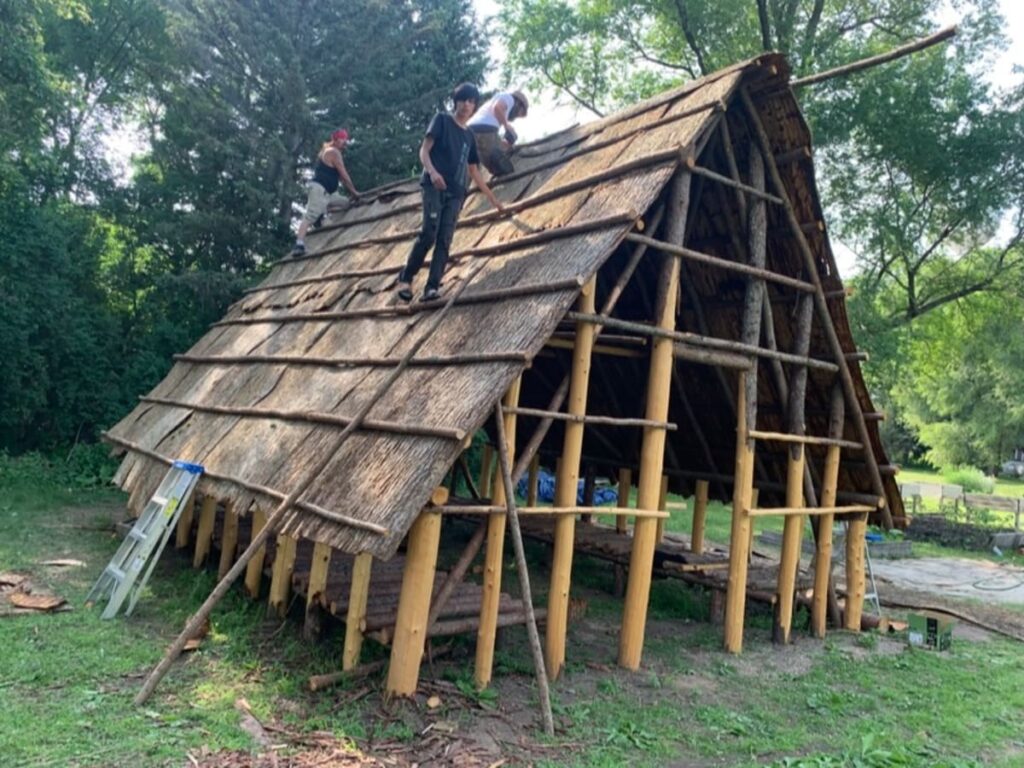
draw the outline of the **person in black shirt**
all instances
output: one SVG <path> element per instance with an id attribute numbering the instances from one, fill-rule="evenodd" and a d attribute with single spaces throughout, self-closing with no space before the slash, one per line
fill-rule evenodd
<path id="1" fill-rule="evenodd" d="M 476 110 L 479 102 L 479 90 L 466 82 L 453 91 L 454 110 L 452 114 L 439 112 L 432 119 L 420 148 L 419 156 L 424 168 L 421 183 L 423 210 L 422 229 L 398 278 L 398 297 L 407 302 L 413 298 L 411 282 L 422 266 L 428 252 L 434 248 L 427 281 L 422 297 L 425 301 L 437 299 L 457 219 L 466 195 L 467 177 L 472 179 L 497 210 L 505 210 L 488 186 L 480 171 L 474 135 L 466 128 L 466 123 Z"/>
<path id="2" fill-rule="evenodd" d="M 330 141 L 323 144 L 319 152 L 313 178 L 308 186 L 307 208 L 299 227 L 295 245 L 290 255 L 294 257 L 305 254 L 304 238 L 311 224 L 319 221 L 326 211 L 329 203 L 342 200 L 341 196 L 336 194 L 341 180 L 354 200 L 359 200 L 359 195 L 345 167 L 342 152 L 349 139 L 348 131 L 343 128 L 333 132 Z"/>

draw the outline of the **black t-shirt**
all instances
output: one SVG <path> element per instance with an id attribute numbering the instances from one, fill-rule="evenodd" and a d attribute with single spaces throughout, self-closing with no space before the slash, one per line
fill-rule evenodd
<path id="1" fill-rule="evenodd" d="M 425 135 L 433 138 L 434 142 L 430 152 L 430 157 L 434 166 L 444 179 L 449 191 L 454 192 L 466 191 L 468 173 L 467 164 L 479 164 L 474 135 L 467 129 L 460 127 L 453 117 L 446 113 L 437 113 L 432 120 Z M 431 184 L 428 173 L 424 171 L 420 182 L 425 185 Z"/>
<path id="2" fill-rule="evenodd" d="M 335 168 L 326 164 L 321 158 L 318 158 L 315 168 L 313 180 L 323 186 L 326 192 L 332 194 L 338 189 L 340 177 L 339 171 Z"/>

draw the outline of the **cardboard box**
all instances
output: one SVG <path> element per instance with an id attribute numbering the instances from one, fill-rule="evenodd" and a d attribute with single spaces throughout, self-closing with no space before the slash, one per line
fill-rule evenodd
<path id="1" fill-rule="evenodd" d="M 944 651 L 951 647 L 953 628 L 956 622 L 953 618 L 942 614 L 925 611 L 908 614 L 908 643 L 912 646 Z"/>

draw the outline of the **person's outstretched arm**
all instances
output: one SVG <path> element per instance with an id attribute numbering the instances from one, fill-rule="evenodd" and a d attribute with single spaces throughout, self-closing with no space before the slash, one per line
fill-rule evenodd
<path id="1" fill-rule="evenodd" d="M 338 172 L 343 184 L 354 199 L 358 199 L 360 195 L 356 189 L 349 175 L 345 166 L 343 157 L 340 151 L 335 150 L 329 153 L 329 159 L 330 163 Z"/>
<path id="2" fill-rule="evenodd" d="M 469 174 L 478 187 L 488 199 L 497 211 L 504 213 L 506 209 L 494 194 L 481 174 L 477 164 L 468 164 L 468 170 Z"/>

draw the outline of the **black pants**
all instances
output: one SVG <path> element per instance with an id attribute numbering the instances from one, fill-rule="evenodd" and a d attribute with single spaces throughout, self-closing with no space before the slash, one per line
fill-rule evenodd
<path id="1" fill-rule="evenodd" d="M 457 219 L 465 198 L 464 189 L 454 193 L 449 190 L 438 190 L 431 184 L 421 186 L 423 205 L 423 221 L 421 231 L 410 253 L 405 267 L 400 274 L 399 281 L 410 283 L 421 268 L 428 252 L 433 247 L 433 251 L 426 289 L 439 289 L 444 272 Z"/>

